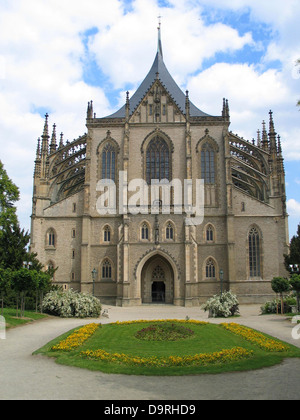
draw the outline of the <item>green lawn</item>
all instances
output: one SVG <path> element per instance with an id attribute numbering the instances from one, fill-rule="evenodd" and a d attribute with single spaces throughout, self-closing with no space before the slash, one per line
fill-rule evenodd
<path id="1" fill-rule="evenodd" d="M 3 311 L 3 316 L 5 319 L 6 324 L 6 328 L 16 327 L 17 326 L 21 325 L 37 320 L 41 319 L 47 316 L 47 315 L 34 312 L 35 311 L 25 311 L 24 316 L 24 318 L 20 318 L 16 317 L 16 309 L 14 308 L 4 308 Z M 0 309 L 0 316 L 1 314 L 2 313 Z"/>
<path id="2" fill-rule="evenodd" d="M 146 341 L 135 338 L 136 332 L 152 324 L 148 323 L 123 325 L 111 324 L 104 325 L 100 328 L 78 348 L 69 352 L 51 350 L 52 346 L 57 344 L 71 334 L 73 330 L 54 340 L 36 352 L 47 356 L 56 357 L 58 363 L 109 373 L 144 375 L 185 375 L 205 373 L 219 373 L 224 372 L 256 369 L 280 363 L 284 358 L 293 357 L 300 357 L 300 348 L 288 345 L 288 350 L 284 352 L 268 352 L 230 331 L 225 330 L 222 326 L 208 323 L 204 325 L 191 324 L 187 326 L 194 331 L 194 336 L 174 342 L 168 341 Z M 122 353 L 132 356 L 149 357 L 154 356 L 159 357 L 180 356 L 191 356 L 201 353 L 212 353 L 231 348 L 241 347 L 254 353 L 251 357 L 234 361 L 195 366 L 179 366 L 159 367 L 133 366 L 126 363 L 87 359 L 80 356 L 81 351 L 102 349 L 109 353 Z"/>

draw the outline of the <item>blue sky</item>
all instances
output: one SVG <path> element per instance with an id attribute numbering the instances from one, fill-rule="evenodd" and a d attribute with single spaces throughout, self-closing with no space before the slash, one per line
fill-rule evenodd
<path id="1" fill-rule="evenodd" d="M 164 58 L 169 71 L 183 90 L 188 89 L 192 100 L 203 111 L 213 115 L 220 115 L 223 97 L 228 98 L 231 112 L 231 130 L 249 140 L 256 136 L 257 129 L 261 129 L 262 120 L 268 121 L 269 109 L 273 110 L 276 129 L 281 136 L 285 160 L 290 236 L 296 233 L 297 225 L 300 221 L 300 114 L 296 104 L 300 97 L 300 76 L 295 65 L 296 58 L 300 58 L 300 0 L 287 0 L 283 3 L 277 0 L 87 0 L 83 3 L 78 0 L 15 0 L 11 2 L 0 0 L 0 157 L 9 175 L 19 187 L 21 192 L 18 213 L 21 225 L 26 229 L 30 229 L 32 178 L 37 138 L 42 134 L 45 112 L 49 113 L 50 124 L 56 123 L 58 133 L 62 132 L 71 141 L 84 133 L 87 102 L 93 99 L 95 111 L 99 117 L 110 114 L 124 103 L 126 89 L 133 93 L 148 72 L 155 56 L 157 41 L 157 17 L 162 15 L 162 34 Z"/>

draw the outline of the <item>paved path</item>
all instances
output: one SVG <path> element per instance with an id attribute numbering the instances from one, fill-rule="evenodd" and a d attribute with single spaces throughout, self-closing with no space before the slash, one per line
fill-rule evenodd
<path id="1" fill-rule="evenodd" d="M 57 336 L 77 326 L 96 321 L 89 319 L 82 320 L 70 319 L 51 318 L 9 330 L 6 340 L 0 340 L 0 400 L 94 400 L 199 400 L 216 399 L 239 400 L 258 400 L 262 399 L 273 400 L 283 399 L 288 400 L 300 400 L 300 359 L 288 359 L 279 365 L 254 371 L 211 375 L 201 375 L 177 377 L 153 377 L 118 375 L 112 375 L 59 365 L 52 359 L 41 356 L 33 356 L 32 353 Z M 151 305 L 137 308 L 120 308 L 104 306 L 109 309 L 109 319 L 101 317 L 102 324 L 119 320 L 173 318 L 184 319 L 187 315 L 192 319 L 207 320 L 207 314 L 197 308 Z M 259 305 L 246 305 L 240 307 L 241 316 L 234 321 L 265 332 L 300 347 L 300 340 L 294 340 L 291 335 L 293 325 L 283 317 L 271 315 L 259 316 Z M 225 320 L 210 319 L 211 322 L 221 322 Z"/>

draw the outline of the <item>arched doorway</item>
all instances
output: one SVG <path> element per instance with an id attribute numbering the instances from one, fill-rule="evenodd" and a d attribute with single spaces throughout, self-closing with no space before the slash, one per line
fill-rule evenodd
<path id="1" fill-rule="evenodd" d="M 146 261 L 142 269 L 141 276 L 141 295 L 142 303 L 160 303 L 173 304 L 174 300 L 174 275 L 173 270 L 169 262 L 165 258 L 160 255 L 155 255 Z"/>
<path id="2" fill-rule="evenodd" d="M 165 288 L 166 290 L 165 283 L 162 281 L 154 281 L 152 284 L 152 303 L 165 303 Z"/>

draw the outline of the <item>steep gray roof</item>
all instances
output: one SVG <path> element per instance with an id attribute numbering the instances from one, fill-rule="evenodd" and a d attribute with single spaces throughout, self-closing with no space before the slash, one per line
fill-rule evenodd
<path id="1" fill-rule="evenodd" d="M 185 95 L 176 83 L 170 74 L 165 65 L 163 58 L 162 48 L 160 36 L 160 29 L 159 27 L 158 50 L 154 62 L 148 74 L 135 93 L 130 99 L 130 115 L 132 115 L 158 76 L 158 78 L 169 94 L 182 112 L 185 113 L 186 96 Z M 205 117 L 209 115 L 199 110 L 190 100 L 190 116 L 194 117 Z M 125 104 L 119 111 L 105 118 L 125 118 Z"/>

